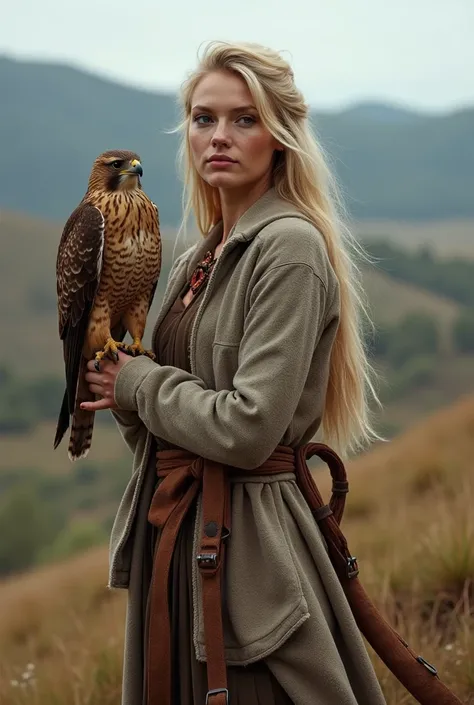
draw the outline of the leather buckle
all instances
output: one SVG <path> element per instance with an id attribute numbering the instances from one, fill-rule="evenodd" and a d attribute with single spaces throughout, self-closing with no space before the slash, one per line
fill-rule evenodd
<path id="1" fill-rule="evenodd" d="M 357 560 L 357 558 L 351 556 L 346 559 L 347 567 L 346 565 L 347 572 L 347 576 L 350 580 L 351 579 L 358 576 L 359 572 Z"/>
<path id="2" fill-rule="evenodd" d="M 213 569 L 217 568 L 217 555 L 216 551 L 211 553 L 201 553 L 197 554 L 196 559 L 200 569 Z"/>
<path id="3" fill-rule="evenodd" d="M 225 694 L 225 701 L 226 705 L 229 705 L 229 692 L 227 688 L 219 688 L 217 689 L 209 690 L 206 695 L 205 705 L 209 705 L 209 698 L 215 695 L 221 694 L 221 693 Z"/>

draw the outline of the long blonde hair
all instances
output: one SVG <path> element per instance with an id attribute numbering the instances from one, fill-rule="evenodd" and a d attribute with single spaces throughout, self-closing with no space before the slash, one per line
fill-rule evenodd
<path id="1" fill-rule="evenodd" d="M 228 70 L 240 76 L 247 85 L 263 123 L 269 131 L 285 148 L 276 160 L 273 175 L 273 186 L 280 197 L 293 204 L 312 221 L 324 238 L 330 260 L 340 285 L 340 320 L 331 355 L 328 386 L 322 424 L 323 439 L 342 454 L 360 449 L 372 440 L 379 438 L 370 424 L 369 392 L 378 403 L 372 380 L 374 372 L 368 360 L 364 340 L 363 317 L 371 324 L 366 308 L 355 254 L 363 252 L 344 223 L 344 210 L 336 180 L 309 124 L 307 103 L 295 85 L 291 67 L 276 51 L 253 43 L 232 43 L 213 41 L 208 44 L 196 70 L 189 76 L 182 86 L 183 119 L 180 126 L 183 132 L 180 154 L 184 162 L 185 188 L 183 194 L 184 224 L 192 212 L 200 232 L 204 235 L 222 218 L 218 191 L 201 178 L 193 164 L 188 135 L 192 95 L 199 81 L 211 71 Z"/>

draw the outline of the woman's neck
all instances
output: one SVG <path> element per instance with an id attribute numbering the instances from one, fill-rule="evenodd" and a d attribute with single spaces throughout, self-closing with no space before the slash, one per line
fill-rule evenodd
<path id="1" fill-rule="evenodd" d="M 223 236 L 220 244 L 223 245 L 235 224 L 244 212 L 260 198 L 270 187 L 269 181 L 265 179 L 265 182 L 259 182 L 242 191 L 238 189 L 220 189 L 220 200 L 222 213 L 223 229 Z"/>

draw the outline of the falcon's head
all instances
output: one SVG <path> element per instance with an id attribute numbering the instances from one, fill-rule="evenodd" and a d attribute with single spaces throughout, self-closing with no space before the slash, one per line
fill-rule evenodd
<path id="1" fill-rule="evenodd" d="M 111 150 L 104 153 L 97 157 L 92 168 L 89 180 L 89 190 L 103 190 L 108 191 L 131 190 L 141 188 L 140 178 L 143 172 L 139 157 L 135 152 L 120 150 Z"/>

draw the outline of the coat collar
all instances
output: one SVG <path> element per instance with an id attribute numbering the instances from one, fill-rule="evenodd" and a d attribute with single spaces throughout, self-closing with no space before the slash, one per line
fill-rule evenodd
<path id="1" fill-rule="evenodd" d="M 274 187 L 271 187 L 242 214 L 232 229 L 226 242 L 226 252 L 233 248 L 231 243 L 236 244 L 240 242 L 249 242 L 253 240 L 263 227 L 278 219 L 286 217 L 299 217 L 309 221 L 295 206 L 278 195 Z M 213 227 L 209 233 L 198 242 L 192 252 L 187 265 L 187 276 L 190 277 L 196 266 L 204 257 L 207 251 L 214 250 L 221 240 L 223 227 L 222 220 Z"/>
<path id="2" fill-rule="evenodd" d="M 272 187 L 244 212 L 231 231 L 220 256 L 225 256 L 239 243 L 252 241 L 265 226 L 276 220 L 287 217 L 297 217 L 310 221 L 295 206 L 280 197 Z M 155 347 L 155 340 L 158 329 L 167 312 L 185 284 L 190 278 L 196 266 L 204 257 L 207 251 L 214 249 L 221 240 L 222 236 L 223 225 L 220 221 L 211 230 L 206 237 L 201 238 L 195 245 L 189 248 L 188 254 L 183 254 L 184 260 L 183 264 L 170 284 L 168 292 L 164 299 L 156 321 L 152 335 L 153 346 Z"/>

